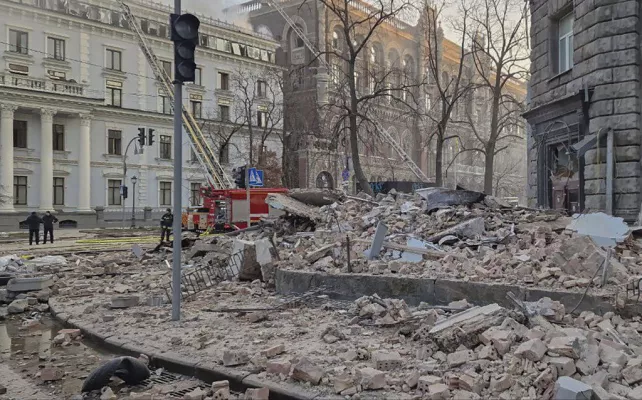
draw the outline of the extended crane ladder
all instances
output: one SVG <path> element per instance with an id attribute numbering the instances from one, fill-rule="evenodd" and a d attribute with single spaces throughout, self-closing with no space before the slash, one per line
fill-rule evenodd
<path id="1" fill-rule="evenodd" d="M 335 78 L 337 82 L 340 82 L 340 78 L 321 55 L 314 45 L 278 3 L 279 0 L 275 1 L 269 0 L 268 4 L 275 8 L 280 15 L 284 18 L 286 22 L 303 41 L 313 54 L 315 58 L 326 68 L 327 72 Z M 430 180 L 427 175 L 423 172 L 389 133 L 375 120 L 369 120 L 371 122 L 384 140 L 389 143 L 410 169 L 419 179 L 425 182 L 429 182 Z"/>
<path id="2" fill-rule="evenodd" d="M 206 176 L 209 182 L 214 188 L 221 189 L 233 188 L 234 186 L 230 178 L 226 173 L 218 161 L 215 153 L 204 136 L 192 114 L 183 106 L 182 113 L 182 121 L 190 139 L 191 146 L 200 164 L 206 171 Z M 118 0 L 123 11 L 131 30 L 135 33 L 138 39 L 140 47 L 147 59 L 157 80 L 161 84 L 161 88 L 165 93 L 174 112 L 174 94 L 170 78 L 165 70 L 161 68 L 158 60 L 150 46 L 148 44 L 142 31 L 129 7 L 125 4 L 123 0 Z M 181 138 L 175 138 L 175 140 L 181 140 Z"/>

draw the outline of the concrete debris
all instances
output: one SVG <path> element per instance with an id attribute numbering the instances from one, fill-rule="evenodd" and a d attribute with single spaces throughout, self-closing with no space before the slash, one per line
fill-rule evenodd
<path id="1" fill-rule="evenodd" d="M 228 236 L 202 236 L 184 249 L 185 263 L 192 265 L 182 273 L 205 267 L 230 270 L 227 261 L 235 251 L 245 254 L 234 275 L 216 274 L 217 281 L 195 295 L 182 287 L 189 300 L 183 302 L 181 323 L 168 319 L 171 272 L 164 262 L 171 259 L 171 248 L 147 253 L 140 259 L 128 251 L 91 255 L 67 254 L 67 265 L 45 265 L 16 277 L 50 276 L 52 285 L 30 292 L 0 291 L 0 313 L 26 312 L 24 330 L 29 329 L 33 316 L 48 300 L 52 308 L 103 333 L 149 347 L 152 351 L 170 351 L 199 364 L 216 362 L 241 374 L 254 374 L 266 382 L 305 387 L 327 397 L 331 392 L 344 398 L 439 399 L 551 399 L 584 390 L 564 378 L 585 384 L 599 397 L 633 399 L 642 391 L 642 318 L 618 315 L 618 309 L 599 316 L 596 301 L 622 289 L 640 271 L 639 245 L 633 235 L 613 249 L 604 288 L 599 287 L 604 276 L 595 273 L 607 255 L 591 238 L 559 229 L 564 219 L 557 212 L 506 207 L 488 196 L 479 201 L 445 205 L 426 213 L 432 206 L 420 196 L 395 193 L 368 199 L 341 198 L 317 208 L 304 204 L 307 212 L 290 211 L 251 230 Z M 356 282 L 362 275 L 377 275 L 375 283 L 368 295 L 349 302 L 347 292 L 334 299 L 332 286 L 310 296 L 275 293 L 273 286 L 284 270 L 304 270 L 315 284 L 317 275 L 326 274 L 337 283 L 351 273 Z M 423 278 L 436 284 L 428 289 L 439 299 L 439 304 L 418 303 L 422 294 L 407 291 L 406 279 L 389 279 L 398 276 Z M 519 312 L 505 307 L 512 303 L 504 299 L 509 284 L 526 287 L 511 289 L 516 299 L 531 298 L 541 289 L 563 292 L 531 302 L 517 301 Z M 468 297 L 467 282 L 498 288 L 490 304 Z M 387 226 L 377 257 L 368 261 L 367 254 L 379 224 Z M 57 345 L 73 347 L 80 332 L 61 330 L 52 339 Z M 209 390 L 203 398 L 230 399 L 229 384 Z M 567 314 L 587 288 L 590 299 L 584 299 L 580 313 Z M 437 283 L 454 280 L 460 287 L 446 293 Z M 398 298 L 383 298 L 373 293 L 390 287 Z M 152 297 L 165 298 L 165 305 L 154 306 L 144 301 Z M 264 391 L 246 393 L 252 398 L 262 398 Z M 194 279 L 207 279 L 206 274 L 193 274 Z"/>
<path id="2" fill-rule="evenodd" d="M 315 208 L 309 206 L 291 197 L 278 193 L 274 193 L 268 195 L 265 201 L 269 206 L 275 209 L 284 211 L 290 214 L 311 219 L 312 220 L 321 219 L 321 216 Z"/>
<path id="3" fill-rule="evenodd" d="M 610 216 L 602 212 L 597 213 L 579 214 L 574 214 L 571 223 L 565 228 L 570 231 L 575 232 L 579 235 L 590 237 L 598 246 L 613 247 L 625 240 L 629 231 L 629 228 L 622 218 Z"/>
<path id="4" fill-rule="evenodd" d="M 555 384 L 554 400 L 580 400 L 591 399 L 593 394 L 592 387 L 570 377 L 564 376 L 559 378 Z"/>
<path id="5" fill-rule="evenodd" d="M 376 390 L 384 388 L 386 384 L 386 374 L 382 371 L 370 367 L 366 367 L 357 370 L 357 378 L 359 379 L 359 383 L 364 390 Z"/>
<path id="6" fill-rule="evenodd" d="M 134 295 L 116 295 L 111 298 L 111 308 L 115 309 L 128 308 L 133 307 L 138 305 L 140 300 L 138 296 Z"/>
<path id="7" fill-rule="evenodd" d="M 265 387 L 261 388 L 251 388 L 246 390 L 245 395 L 245 400 L 269 400 L 269 389 Z"/>
<path id="8" fill-rule="evenodd" d="M 495 326 L 500 325 L 511 312 L 496 304 L 492 304 L 484 307 L 474 307 L 453 316 L 443 321 L 439 322 L 427 332 L 431 340 L 443 351 L 453 352 L 461 345 L 470 348 L 474 347 L 481 343 L 480 334 Z"/>
<path id="9" fill-rule="evenodd" d="M 30 277 L 26 277 L 14 278 L 10 279 L 7 283 L 7 292 L 14 292 L 18 293 L 23 292 L 40 291 L 48 288 L 52 286 L 54 282 L 52 276 L 48 276 Z"/>
<path id="10" fill-rule="evenodd" d="M 223 354 L 223 365 L 227 367 L 232 366 L 240 365 L 248 363 L 250 359 L 247 353 L 243 351 L 239 351 L 225 350 Z"/>
<path id="11" fill-rule="evenodd" d="M 305 358 L 300 359 L 299 362 L 294 365 L 292 371 L 292 378 L 298 380 L 310 383 L 314 385 L 318 385 L 323 377 L 324 373 L 323 369 L 317 366 L 309 359 L 304 357 Z"/>
<path id="12" fill-rule="evenodd" d="M 433 188 L 419 189 L 415 192 L 426 200 L 426 207 L 427 211 L 432 211 L 441 208 L 463 205 L 469 205 L 480 202 L 484 199 L 485 195 L 483 193 L 465 190 L 455 190 L 436 187 L 438 188 Z"/>
<path id="13" fill-rule="evenodd" d="M 356 310 L 360 318 L 372 320 L 375 324 L 380 325 L 394 324 L 398 322 L 406 320 L 412 316 L 407 305 L 403 300 L 395 299 L 382 299 L 376 295 L 370 296 L 365 296 L 355 300 Z"/>

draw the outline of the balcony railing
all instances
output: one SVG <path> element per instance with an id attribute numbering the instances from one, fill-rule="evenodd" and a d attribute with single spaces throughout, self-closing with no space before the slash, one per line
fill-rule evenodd
<path id="1" fill-rule="evenodd" d="M 84 85 L 72 82 L 60 81 L 55 81 L 50 79 L 40 78 L 11 74 L 0 74 L 0 86 L 18 88 L 50 93 L 62 94 L 76 96 L 84 96 Z"/>

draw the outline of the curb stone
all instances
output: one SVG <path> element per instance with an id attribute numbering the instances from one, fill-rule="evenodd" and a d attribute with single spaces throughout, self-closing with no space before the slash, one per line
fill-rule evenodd
<path id="1" fill-rule="evenodd" d="M 77 319 L 71 319 L 69 315 L 63 312 L 58 312 L 49 301 L 50 312 L 55 319 L 66 327 L 80 330 L 88 340 L 96 343 L 110 351 L 117 354 L 127 354 L 133 356 L 144 354 L 156 365 L 169 371 L 197 378 L 209 383 L 215 380 L 228 380 L 232 390 L 243 390 L 247 388 L 268 387 L 270 391 L 270 400 L 315 400 L 338 399 L 343 397 L 330 396 L 312 392 L 308 392 L 291 385 L 284 385 L 261 379 L 257 376 L 249 373 L 218 366 L 208 362 L 197 363 L 190 361 L 175 353 L 157 353 L 148 349 L 140 348 L 113 335 L 103 336 L 94 329 L 81 325 Z"/>
<path id="2" fill-rule="evenodd" d="M 376 294 L 383 298 L 402 298 L 409 306 L 417 306 L 422 302 L 438 305 L 446 305 L 450 302 L 465 299 L 474 305 L 484 305 L 495 303 L 507 308 L 514 308 L 513 304 L 505 295 L 510 290 L 522 301 L 537 301 L 541 298 L 546 297 L 559 301 L 569 310 L 579 303 L 577 312 L 590 311 L 600 314 L 610 311 L 616 311 L 624 317 L 631 317 L 642 314 L 642 303 L 628 304 L 622 308 L 616 308 L 614 304 L 617 296 L 623 296 L 621 291 L 617 294 L 591 294 L 590 290 L 584 297 L 581 292 L 562 290 L 550 290 L 543 287 L 535 287 L 512 284 L 484 282 L 467 282 L 460 280 L 414 277 L 394 275 L 374 275 L 355 273 L 330 274 L 315 272 L 278 269 L 276 273 L 276 292 L 282 295 L 302 294 L 319 287 L 324 287 L 326 293 L 332 299 L 352 301 L 360 297 Z"/>

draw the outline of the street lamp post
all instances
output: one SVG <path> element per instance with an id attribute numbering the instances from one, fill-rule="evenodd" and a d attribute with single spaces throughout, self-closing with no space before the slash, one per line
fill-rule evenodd
<path id="1" fill-rule="evenodd" d="M 136 188 L 137 178 L 135 175 L 131 178 L 132 186 L 133 184 L 132 193 L 132 211 L 131 224 L 131 228 L 135 228 L 136 227 L 135 218 L 135 198 Z"/>

